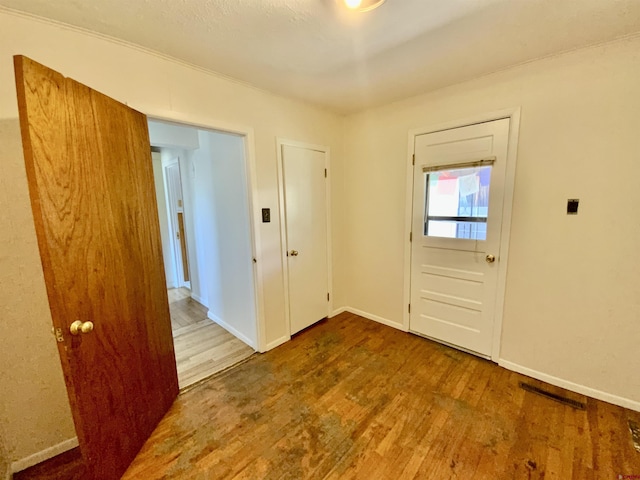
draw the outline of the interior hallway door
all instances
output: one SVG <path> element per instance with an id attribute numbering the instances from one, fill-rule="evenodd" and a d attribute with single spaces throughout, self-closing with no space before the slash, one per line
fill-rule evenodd
<path id="1" fill-rule="evenodd" d="M 78 439 L 89 477 L 96 480 L 115 480 L 120 478 L 179 393 L 164 270 L 147 122 L 145 115 L 25 57 L 14 58 L 24 155 L 36 231 L 55 334 Z"/>
<path id="2" fill-rule="evenodd" d="M 410 330 L 414 332 L 486 357 L 491 356 L 497 288 L 497 264 L 500 260 L 500 242 L 509 127 L 509 118 L 417 136 L 415 140 L 415 156 L 412 237 Z"/>
<path id="3" fill-rule="evenodd" d="M 322 319 L 327 317 L 329 297 L 328 282 L 327 205 L 326 180 L 326 153 L 316 150 L 287 145 L 282 145 L 283 182 L 284 190 L 288 278 L 290 329 L 290 334 L 296 333 Z"/>
<path id="4" fill-rule="evenodd" d="M 177 284 L 184 287 L 191 288 L 186 234 L 184 205 L 182 184 L 179 161 L 177 160 L 173 163 L 169 164 L 165 168 L 167 184 L 167 190 L 168 202 L 170 206 L 171 224 L 171 231 L 173 239 L 175 262 L 176 266 Z"/>

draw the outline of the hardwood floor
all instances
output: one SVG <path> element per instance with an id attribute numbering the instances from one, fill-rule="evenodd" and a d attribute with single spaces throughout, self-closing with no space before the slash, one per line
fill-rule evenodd
<path id="1" fill-rule="evenodd" d="M 169 301 L 179 384 L 180 388 L 192 385 L 205 378 L 230 367 L 244 360 L 255 353 L 253 349 L 218 325 L 207 318 L 207 308 L 191 298 L 188 289 L 169 289 Z"/>
<path id="2" fill-rule="evenodd" d="M 350 314 L 343 314 L 306 330 L 287 343 L 266 354 L 254 356 L 247 361 L 183 392 L 125 474 L 123 480 L 184 479 L 415 479 L 603 479 L 636 478 L 640 475 L 640 452 L 635 452 L 628 428 L 628 420 L 640 421 L 640 414 L 538 382 L 472 356 Z M 15 480 L 54 479 L 83 480 L 76 454 L 69 476 L 40 468 L 37 473 L 22 472 Z M 519 388 L 521 380 L 585 404 L 586 410 L 579 410 Z"/>
<path id="3" fill-rule="evenodd" d="M 629 419 L 640 420 L 640 414 L 542 384 L 467 354 L 349 314 L 343 314 L 307 330 L 271 352 L 260 355 L 181 394 L 123 478 L 128 479 L 340 479 L 359 478 L 382 479 L 490 479 L 535 478 L 614 479 L 621 475 L 640 475 L 640 453 L 634 451 L 627 424 Z M 578 410 L 519 388 L 519 381 L 526 381 L 587 404 L 585 410 Z"/>
<path id="4" fill-rule="evenodd" d="M 168 289 L 168 296 L 171 316 L 172 330 L 174 331 L 180 328 L 192 325 L 207 317 L 207 312 L 206 308 L 198 302 L 191 298 L 190 290 L 184 288 Z"/>

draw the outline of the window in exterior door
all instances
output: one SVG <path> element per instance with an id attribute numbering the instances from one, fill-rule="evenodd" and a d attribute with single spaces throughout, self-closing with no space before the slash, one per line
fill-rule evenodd
<path id="1" fill-rule="evenodd" d="M 424 236 L 479 240 L 486 240 L 489 194 L 491 174 L 491 166 L 474 167 L 425 172 L 426 189 L 424 231 Z"/>

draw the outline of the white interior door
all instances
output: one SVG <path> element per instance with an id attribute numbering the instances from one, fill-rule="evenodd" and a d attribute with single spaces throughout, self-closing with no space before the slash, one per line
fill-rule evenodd
<path id="1" fill-rule="evenodd" d="M 501 230 L 509 128 L 509 118 L 417 136 L 415 142 L 415 159 L 412 236 L 410 330 L 437 340 L 487 357 L 491 355 L 492 344 Z"/>
<path id="2" fill-rule="evenodd" d="M 179 162 L 177 161 L 166 166 L 167 192 L 171 219 L 170 219 L 176 267 L 177 285 L 190 288 L 190 279 L 188 263 L 186 235 L 183 196 Z"/>
<path id="3" fill-rule="evenodd" d="M 328 313 L 328 265 L 326 176 L 325 178 L 326 157 L 324 152 L 282 144 L 282 156 L 287 256 L 290 329 L 292 335 L 326 317 Z"/>

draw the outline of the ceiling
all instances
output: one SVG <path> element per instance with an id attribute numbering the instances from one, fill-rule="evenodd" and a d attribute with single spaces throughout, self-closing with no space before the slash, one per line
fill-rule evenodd
<path id="1" fill-rule="evenodd" d="M 388 0 L 377 10 L 358 14 L 340 9 L 334 0 L 0 0 L 2 6 L 91 30 L 132 43 L 282 95 L 299 99 L 345 113 L 403 98 L 493 72 L 509 66 L 556 53 L 640 32 L 640 0 Z"/>

